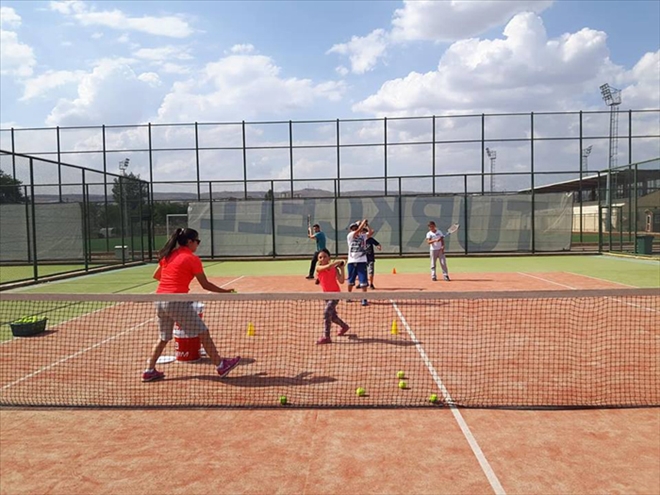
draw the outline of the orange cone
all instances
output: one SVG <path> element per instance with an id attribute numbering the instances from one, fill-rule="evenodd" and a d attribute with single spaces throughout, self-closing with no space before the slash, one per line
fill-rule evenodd
<path id="1" fill-rule="evenodd" d="M 396 274 L 397 272 L 396 273 L 396 268 L 393 268 L 392 270 L 392 274 Z"/>

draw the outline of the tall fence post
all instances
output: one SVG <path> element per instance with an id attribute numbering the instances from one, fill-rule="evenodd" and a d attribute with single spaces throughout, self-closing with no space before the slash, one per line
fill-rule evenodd
<path id="1" fill-rule="evenodd" d="M 294 168 L 293 145 L 293 131 L 292 122 L 293 121 L 289 120 L 289 149 L 290 171 L 290 181 L 291 199 L 295 198 L 294 197 Z M 271 190 L 274 191 L 273 187 L 273 183 L 271 180 Z"/>
<path id="2" fill-rule="evenodd" d="M 434 114 L 432 117 L 432 193 L 435 197 L 436 191 L 436 117 Z"/>
<path id="3" fill-rule="evenodd" d="M 61 156 L 60 133 L 60 127 L 56 125 L 56 132 L 57 154 L 57 159 L 58 181 L 58 194 L 59 202 L 62 203 L 62 187 L 61 164 Z"/>
<path id="4" fill-rule="evenodd" d="M 578 199 L 579 203 L 579 238 L 581 245 L 583 242 L 583 193 L 582 189 L 583 171 L 583 114 L 581 110 L 579 113 L 579 183 Z M 571 231 L 573 230 L 571 226 Z"/>
<path id="5" fill-rule="evenodd" d="M 271 193 L 270 197 L 271 203 L 271 219 L 272 241 L 272 256 L 274 260 L 276 257 L 276 232 L 275 209 L 275 201 L 274 186 L 274 182 L 272 179 L 270 182 L 270 187 Z M 293 194 L 292 197 L 293 200 Z"/>
<path id="6" fill-rule="evenodd" d="M 194 123 L 195 137 L 195 154 L 196 160 L 197 196 L 197 201 L 201 203 L 201 193 L 200 170 L 199 149 L 198 122 L 196 122 Z"/>
<path id="7" fill-rule="evenodd" d="M 534 112 L 531 112 L 530 117 L 530 156 L 531 178 L 531 249 L 533 255 L 536 251 L 535 246 L 535 239 L 536 235 L 535 228 L 535 180 L 534 157 Z"/>
<path id="8" fill-rule="evenodd" d="M 245 122 L 243 119 L 242 124 L 242 142 L 243 164 L 243 175 L 244 195 L 244 199 L 247 199 L 248 195 L 247 180 L 248 180 L 247 173 L 247 167 L 246 144 L 246 133 Z"/>
<path id="9" fill-rule="evenodd" d="M 485 171 L 485 114 L 482 113 L 481 116 L 481 195 L 485 195 L 485 175 L 484 177 Z"/>
<path id="10" fill-rule="evenodd" d="M 384 119 L 384 195 L 387 196 L 388 188 L 388 159 L 387 161 L 388 154 L 387 131 L 387 116 Z"/>
<path id="11" fill-rule="evenodd" d="M 215 260 L 215 252 L 214 231 L 214 224 L 213 205 L 214 207 L 213 200 L 213 196 L 212 181 L 209 181 L 208 185 L 209 195 L 209 208 L 210 232 L 211 254 L 211 258 Z"/>
<path id="12" fill-rule="evenodd" d="M 31 213 L 32 246 L 33 258 L 33 277 L 36 282 L 39 278 L 37 245 L 37 240 L 36 236 L 37 232 L 36 223 L 35 188 L 34 181 L 33 159 L 31 156 L 29 160 L 30 188 L 31 194 L 30 193 Z"/>
<path id="13" fill-rule="evenodd" d="M 469 199 L 468 190 L 468 178 L 467 174 L 463 174 L 464 182 L 464 228 L 462 229 L 464 234 L 464 253 L 467 255 L 469 252 L 469 241 L 468 243 L 469 235 L 469 219 L 468 214 L 469 210 L 468 206 L 468 197 Z"/>
<path id="14" fill-rule="evenodd" d="M 337 177 L 337 181 L 335 184 L 336 192 L 335 197 L 339 198 L 341 194 L 340 183 L 341 176 L 340 157 L 340 121 L 338 118 L 336 121 L 336 159 Z"/>
<path id="15" fill-rule="evenodd" d="M 148 138 L 149 172 L 150 177 L 149 186 L 149 210 L 152 214 L 154 211 L 154 199 L 153 176 L 153 166 L 152 143 L 152 125 L 149 121 L 148 126 Z M 149 242 L 148 246 L 149 252 L 149 257 L 150 261 L 154 259 L 155 245 L 155 222 L 151 221 L 149 231 Z"/>

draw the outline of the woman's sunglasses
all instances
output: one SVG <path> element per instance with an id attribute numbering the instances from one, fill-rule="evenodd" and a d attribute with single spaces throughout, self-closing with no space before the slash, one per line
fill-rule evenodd
<path id="1" fill-rule="evenodd" d="M 201 242 L 201 240 L 199 239 L 192 239 L 192 242 L 194 242 L 198 244 L 198 246 Z"/>

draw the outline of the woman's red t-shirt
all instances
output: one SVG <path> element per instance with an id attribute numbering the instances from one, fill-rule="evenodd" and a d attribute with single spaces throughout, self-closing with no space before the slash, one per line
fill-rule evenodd
<path id="1" fill-rule="evenodd" d="M 161 268 L 161 275 L 158 287 L 156 293 L 188 293 L 190 283 L 195 276 L 203 272 L 203 267 L 200 258 L 193 253 L 188 247 L 182 246 L 176 249 L 166 258 L 160 260 L 159 264 Z"/>
<path id="2" fill-rule="evenodd" d="M 321 288 L 325 292 L 340 292 L 341 290 L 339 285 L 337 281 L 336 272 L 336 268 L 332 268 L 316 272 L 319 280 Z"/>

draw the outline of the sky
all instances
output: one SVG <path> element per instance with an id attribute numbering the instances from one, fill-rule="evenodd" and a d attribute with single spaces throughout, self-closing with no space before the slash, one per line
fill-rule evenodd
<path id="1" fill-rule="evenodd" d="M 607 110 L 598 87 L 605 83 L 622 90 L 621 110 L 660 109 L 660 1 L 587 1 L 561 0 L 396 2 L 392 1 L 237 1 L 70 1 L 0 1 L 0 129 L 172 123 L 345 119 L 493 113 Z M 279 156 L 252 156 L 250 177 L 284 177 L 290 172 Z M 297 176 L 317 177 L 328 175 L 328 159 L 311 155 L 296 158 Z M 158 179 L 190 178 L 180 170 L 190 156 L 161 158 Z M 99 149 L 98 134 L 70 132 L 63 140 L 71 150 Z M 288 143 L 286 132 L 254 127 L 249 129 L 251 141 L 266 145 Z M 233 146 L 240 140 L 234 128 L 205 128 L 203 140 Z M 127 131 L 108 136 L 108 147 L 143 148 L 144 135 Z M 312 132 L 298 131 L 300 142 L 334 143 L 329 130 L 321 126 Z M 180 141 L 190 142 L 190 129 L 179 134 L 164 131 L 156 138 L 162 147 L 177 147 Z M 388 139 L 425 136 L 429 129 L 412 126 L 393 129 Z M 373 138 L 374 127 L 365 125 L 343 131 L 342 140 Z M 35 150 L 34 138 L 23 135 L 20 151 L 53 151 L 51 135 Z M 636 130 L 648 128 L 651 135 L 660 134 L 657 113 L 635 122 Z M 379 169 L 378 158 L 366 154 L 346 159 L 365 164 L 365 172 Z M 514 159 L 515 149 L 511 149 L 511 161 L 502 165 L 504 171 L 526 168 L 524 154 Z M 650 140 L 638 156 L 656 156 L 657 142 Z M 511 124 L 493 122 L 492 135 L 505 135 Z M 448 135 L 462 136 L 457 121 L 446 120 Z M 237 174 L 206 171 L 206 178 L 238 178 Z M 7 149 L 7 131 L 0 134 L 0 147 Z M 453 164 L 466 150 L 450 151 Z M 568 125 L 559 120 L 546 126 L 564 128 Z M 446 166 L 445 172 L 460 171 L 461 167 Z M 405 164 L 405 149 L 398 159 Z M 593 154 L 608 152 L 603 146 Z"/>

